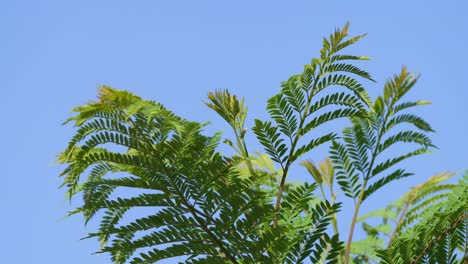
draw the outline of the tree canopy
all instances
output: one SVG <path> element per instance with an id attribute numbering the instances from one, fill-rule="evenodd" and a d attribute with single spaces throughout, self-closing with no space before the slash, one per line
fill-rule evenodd
<path id="1" fill-rule="evenodd" d="M 388 184 L 413 175 L 410 169 L 401 166 L 401 161 L 428 153 L 435 147 L 430 137 L 435 129 L 412 109 L 431 103 L 427 101 L 405 101 L 405 96 L 416 84 L 419 76 L 410 72 L 404 67 L 383 85 L 382 94 L 373 100 L 364 88 L 363 81 L 374 81 L 370 73 L 360 68 L 357 62 L 369 60 L 366 56 L 349 55 L 345 50 L 366 35 L 349 37 L 347 24 L 325 38 L 319 56 L 303 67 L 303 72 L 292 76 L 281 84 L 281 90 L 267 101 L 268 120 L 256 119 L 252 131 L 266 153 L 251 153 L 245 140 L 247 111 L 244 101 L 226 90 L 210 92 L 205 103 L 225 120 L 233 130 L 234 140 L 224 139 L 235 151 L 234 155 L 225 155 L 216 149 L 223 140 L 221 133 L 206 136 L 203 132 L 204 124 L 183 119 L 156 102 L 143 99 L 131 93 L 106 86 L 101 87 L 98 100 L 74 109 L 75 115 L 66 121 L 75 125 L 76 131 L 57 161 L 66 165 L 61 175 L 69 198 L 79 195 L 84 203 L 69 214 L 83 214 L 86 223 L 95 218 L 100 224 L 98 230 L 89 234 L 89 238 L 96 238 L 102 243 L 98 253 L 109 253 L 113 263 L 151 263 L 176 258 L 187 263 L 464 263 L 468 260 L 468 173 L 456 184 L 446 183 L 454 174 L 441 173 L 414 187 L 398 200 L 367 215 L 359 215 L 361 205 Z M 338 231 L 337 224 L 341 203 L 337 196 L 338 191 L 355 203 L 354 213 L 347 234 Z M 314 180 L 295 184 L 286 181 L 293 164 L 302 164 Z M 317 158 L 306 156 L 314 149 L 323 144 L 330 145 L 329 157 L 322 162 L 314 162 Z M 340 131 L 321 132 L 337 119 L 349 119 L 349 126 Z M 367 235 L 365 239 L 353 240 L 354 230 L 359 222 Z M 406 152 L 390 151 L 396 144 L 406 144 Z M 382 219 L 382 224 L 372 225 L 365 222 L 372 217 Z"/>

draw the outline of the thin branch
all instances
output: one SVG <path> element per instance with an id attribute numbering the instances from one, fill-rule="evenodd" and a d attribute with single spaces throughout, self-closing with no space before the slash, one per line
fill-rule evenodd
<path id="1" fill-rule="evenodd" d="M 348 264 L 350 255 L 352 241 L 355 227 L 357 220 L 357 218 L 362 201 L 363 197 L 364 197 L 365 189 L 367 184 L 367 180 L 364 180 L 360 193 L 358 200 L 356 204 L 353 216 L 352 222 L 350 226 L 350 230 L 345 251 L 345 255 L 344 264 Z"/>
<path id="2" fill-rule="evenodd" d="M 292 164 L 295 150 L 297 144 L 299 140 L 302 135 L 303 127 L 306 119 L 309 115 L 310 105 L 312 101 L 314 93 L 313 90 L 315 90 L 316 85 L 315 81 L 317 77 L 314 75 L 312 78 L 314 83 L 311 90 L 312 90 L 308 96 L 307 101 L 304 112 L 300 114 L 300 122 L 294 139 L 292 143 L 290 152 L 288 156 L 288 159 L 285 166 L 283 170 L 283 174 L 281 180 L 277 197 L 275 207 L 275 212 L 273 228 L 277 226 L 279 209 L 280 209 L 281 200 L 284 189 L 285 183 L 289 169 Z M 322 68 L 320 68 L 319 76 L 321 74 Z"/>
<path id="3" fill-rule="evenodd" d="M 387 247 L 391 247 L 390 246 L 396 235 L 402 224 L 404 219 L 405 219 L 406 214 L 411 204 L 412 200 L 411 198 L 405 205 L 405 206 L 402 211 L 400 215 L 400 217 L 391 236 Z"/>
<path id="4" fill-rule="evenodd" d="M 206 223 L 199 216 L 196 209 L 189 202 L 183 194 L 178 188 L 177 186 L 170 176 L 170 174 L 166 167 L 164 165 L 164 168 L 168 174 L 168 178 L 171 183 L 176 191 L 178 196 L 182 199 L 182 203 L 186 206 L 189 211 L 194 217 L 194 218 L 199 225 L 207 234 L 210 238 L 219 248 L 222 251 L 226 258 L 228 258 L 232 263 L 239 264 L 237 261 L 229 252 L 224 246 L 221 240 L 216 237 L 209 229 Z"/>
<path id="5" fill-rule="evenodd" d="M 443 237 L 454 230 L 458 225 L 461 222 L 468 218 L 468 214 L 464 213 L 453 222 L 451 226 L 450 226 L 442 232 L 434 239 L 429 242 L 424 248 L 419 255 L 417 255 L 415 259 L 412 260 L 410 264 L 413 264 L 418 263 L 419 260 L 431 250 L 433 246 L 437 244 Z"/>
<path id="6" fill-rule="evenodd" d="M 378 137 L 376 142 L 375 149 L 370 151 L 372 156 L 368 171 L 363 183 L 358 200 L 356 204 L 354 213 L 352 221 L 345 251 L 345 255 L 344 264 L 349 264 L 349 258 L 351 250 L 351 245 L 353 237 L 355 227 L 357 220 L 357 218 L 361 204 L 363 200 L 366 186 L 369 179 L 373 170 L 373 167 L 378 154 L 380 154 L 377 151 L 381 140 L 384 133 L 384 128 L 386 127 L 386 123 L 391 115 L 391 111 L 387 112 L 383 121 L 382 126 L 378 133 Z"/>

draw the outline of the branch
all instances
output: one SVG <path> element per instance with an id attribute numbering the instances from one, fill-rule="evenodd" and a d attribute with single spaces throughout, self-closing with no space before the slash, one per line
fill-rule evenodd
<path id="1" fill-rule="evenodd" d="M 168 178 L 171 183 L 176 191 L 178 196 L 181 198 L 183 203 L 191 214 L 195 217 L 194 218 L 201 228 L 207 233 L 210 238 L 219 248 L 222 251 L 226 258 L 228 258 L 232 263 L 239 264 L 236 259 L 232 256 L 222 243 L 222 241 L 215 236 L 209 229 L 206 223 L 201 219 L 197 213 L 197 210 L 191 205 L 183 194 L 179 189 L 172 179 L 169 175 L 170 175 L 169 171 L 167 170 L 165 166 L 164 165 L 164 169 L 168 175 L 167 179 Z M 160 158 L 159 155 L 158 158 Z"/>
<path id="2" fill-rule="evenodd" d="M 282 195 L 284 190 L 284 187 L 288 172 L 289 168 L 293 161 L 294 154 L 295 148 L 303 132 L 303 127 L 306 119 L 309 115 L 310 107 L 314 94 L 314 90 L 316 89 L 316 83 L 317 75 L 314 74 L 311 78 L 312 78 L 314 83 L 309 95 L 307 92 L 307 100 L 304 112 L 300 113 L 301 116 L 298 128 L 291 146 L 291 148 L 286 165 L 285 166 L 280 184 L 275 207 L 275 211 L 274 222 L 273 227 L 276 227 L 278 222 L 278 215 L 280 207 Z M 319 71 L 318 76 L 322 73 L 322 66 Z"/>
<path id="3" fill-rule="evenodd" d="M 402 224 L 408 210 L 411 204 L 412 200 L 409 200 L 405 205 L 405 206 L 402 211 L 399 219 L 392 234 L 388 243 L 388 247 L 390 247 L 390 246 Z"/>
<path id="4" fill-rule="evenodd" d="M 459 217 L 455 220 L 455 221 L 450 227 L 446 229 L 437 236 L 436 239 L 431 240 L 424 248 L 422 252 L 414 259 L 410 262 L 410 264 L 414 264 L 418 262 L 423 256 L 427 254 L 429 250 L 431 250 L 433 246 L 437 244 L 443 237 L 454 230 L 458 225 L 461 222 L 468 218 L 468 214 L 466 212 Z"/>

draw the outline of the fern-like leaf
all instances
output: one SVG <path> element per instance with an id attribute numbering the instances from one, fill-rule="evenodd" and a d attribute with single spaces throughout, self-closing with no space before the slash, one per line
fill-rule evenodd
<path id="1" fill-rule="evenodd" d="M 253 131 L 261 143 L 264 147 L 266 152 L 271 156 L 272 160 L 280 164 L 284 167 L 283 164 L 287 158 L 285 155 L 286 151 L 288 150 L 286 144 L 282 143 L 284 140 L 280 138 L 280 133 L 278 132 L 278 128 L 272 125 L 271 122 L 263 122 L 259 120 L 255 120 L 256 125 L 253 129 Z"/>

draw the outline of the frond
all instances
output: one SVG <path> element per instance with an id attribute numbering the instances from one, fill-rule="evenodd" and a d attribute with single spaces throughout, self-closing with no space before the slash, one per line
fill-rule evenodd
<path id="1" fill-rule="evenodd" d="M 302 134 L 305 134 L 309 132 L 313 129 L 318 127 L 332 120 L 345 117 L 355 116 L 361 114 L 360 110 L 358 110 L 351 108 L 341 108 L 343 109 L 338 109 L 333 111 L 327 112 L 316 117 L 306 124 L 303 129 Z"/>
<path id="2" fill-rule="evenodd" d="M 348 178 L 347 182 L 342 181 L 341 188 L 346 189 L 345 193 L 350 193 L 350 187 L 353 179 L 355 187 L 358 185 L 359 179 L 367 184 L 367 181 L 388 170 L 402 161 L 412 157 L 430 152 L 428 148 L 435 147 L 428 135 L 422 132 L 431 132 L 434 131 L 429 124 L 421 118 L 413 114 L 401 114 L 395 116 L 396 112 L 403 110 L 402 104 L 398 104 L 400 99 L 414 86 L 418 78 L 408 72 L 404 67 L 399 74 L 388 80 L 384 86 L 384 95 L 377 98 L 374 103 L 373 111 L 369 111 L 366 115 L 356 116 L 351 118 L 352 126 L 343 130 L 343 140 L 345 143 L 338 148 L 336 144 L 334 149 L 332 148 L 333 153 L 347 153 L 342 155 L 341 160 L 336 160 L 335 164 L 340 165 L 340 169 L 349 170 L 348 175 L 354 175 L 355 171 L 359 171 L 360 177 Z M 363 200 L 383 186 L 395 180 L 412 175 L 412 174 L 399 169 L 377 180 L 365 190 Z M 379 156 L 392 146 L 398 143 L 414 143 L 420 146 L 416 150 L 377 162 Z M 420 132 L 409 130 L 400 131 L 392 135 L 390 132 L 392 128 L 405 123 L 414 125 Z M 425 101 L 420 101 L 414 105 L 420 105 Z M 400 106 L 400 109 L 396 109 L 395 106 Z M 406 104 L 406 108 L 412 105 Z M 344 167 L 343 164 L 349 164 Z"/>
<path id="3" fill-rule="evenodd" d="M 403 67 L 399 73 L 385 82 L 382 95 L 372 101 L 361 81 L 374 81 L 370 73 L 354 63 L 370 57 L 341 53 L 347 48 L 363 38 L 366 34 L 348 37 L 348 23 L 324 39 L 319 56 L 303 67 L 302 72 L 294 75 L 281 84 L 281 90 L 269 99 L 266 107 L 270 121 L 255 120 L 253 132 L 267 154 L 249 155 L 245 142 L 247 109 L 243 100 L 224 89 L 209 93 L 205 104 L 221 116 L 233 129 L 237 143 L 236 147 L 229 139 L 224 140 L 237 151 L 237 155 L 227 157 L 217 151 L 222 134 L 204 135 L 205 124 L 190 121 L 176 115 L 158 103 L 143 99 L 131 93 L 104 86 L 100 88 L 98 100 L 73 109 L 75 114 L 64 123 L 74 123 L 76 132 L 56 160 L 66 166 L 61 175 L 69 199 L 79 194 L 84 201 L 69 214 L 83 214 L 85 222 L 98 221 L 98 229 L 88 235 L 102 243 L 98 253 L 108 253 L 113 263 L 151 263 L 182 258 L 187 263 L 302 263 L 308 260 L 314 263 L 338 263 L 345 247 L 337 234 L 330 236 L 330 222 L 336 229 L 336 215 L 341 206 L 332 190 L 335 178 L 345 195 L 354 200 L 356 207 L 351 230 L 359 221 L 368 238 L 354 242 L 352 230 L 346 248 L 345 263 L 351 253 L 355 262 L 410 263 L 465 263 L 468 257 L 468 173 L 458 185 L 445 183 L 453 174 L 442 173 L 413 188 L 398 200 L 384 208 L 356 218 L 363 201 L 388 184 L 414 174 L 396 166 L 409 158 L 430 152 L 435 147 L 429 135 L 434 129 L 426 120 L 405 110 L 430 103 L 426 101 L 402 102 L 403 97 L 415 86 L 419 77 Z M 316 182 L 299 184 L 285 181 L 294 162 L 319 146 L 330 142 L 330 158 L 319 164 L 307 160 L 302 163 Z M 351 123 L 339 136 L 335 131 L 312 133 L 341 118 L 348 118 Z M 389 153 L 402 144 L 412 148 L 402 153 Z M 373 217 L 381 218 L 382 223 L 371 225 L 363 221 Z M 325 196 L 322 183 L 330 188 L 331 203 Z M 314 196 L 318 186 L 324 199 Z M 278 170 L 273 162 L 280 164 Z"/>
<path id="4" fill-rule="evenodd" d="M 334 86 L 340 86 L 345 88 L 367 105 L 370 106 L 372 101 L 367 93 L 361 84 L 355 79 L 349 76 L 342 74 L 337 74 L 331 75 L 329 74 L 318 82 L 316 86 L 317 88 L 313 94 L 317 94 L 322 91 L 329 87 Z"/>
<path id="5" fill-rule="evenodd" d="M 333 141 L 330 151 L 330 157 L 333 163 L 337 181 L 340 186 L 347 197 L 356 198 L 358 197 L 361 186 L 359 182 L 359 175 L 354 164 L 349 156 L 346 146 L 340 143 Z"/>
<path id="6" fill-rule="evenodd" d="M 320 145 L 333 140 L 337 139 L 337 135 L 334 133 L 330 133 L 315 139 L 310 140 L 307 144 L 302 146 L 297 149 L 292 158 L 292 162 L 296 160 L 304 154 L 315 148 Z"/>
<path id="7" fill-rule="evenodd" d="M 398 199 L 394 202 L 384 207 L 373 211 L 358 218 L 357 222 L 363 222 L 363 229 L 367 232 L 369 236 L 377 236 L 381 239 L 392 241 L 401 232 L 420 220 L 422 216 L 428 212 L 432 212 L 433 209 L 439 207 L 446 201 L 449 194 L 457 185 L 442 183 L 455 175 L 451 173 L 444 172 L 431 177 L 426 181 L 412 188 Z M 373 218 L 380 219 L 381 223 L 375 226 L 372 226 L 363 221 Z M 386 244 L 378 248 L 374 250 L 381 250 L 386 248 Z M 365 194 L 366 198 L 369 194 Z"/>
<path id="8" fill-rule="evenodd" d="M 435 147 L 430 138 L 426 133 L 434 131 L 430 125 L 423 119 L 413 114 L 401 113 L 395 117 L 396 113 L 412 106 L 411 104 L 402 104 L 399 102 L 416 83 L 418 78 L 403 68 L 400 73 L 387 81 L 383 88 L 383 95 L 378 97 L 372 104 L 373 108 L 364 114 L 357 114 L 350 118 L 352 125 L 343 130 L 341 140 L 332 144 L 330 152 L 334 164 L 338 182 L 345 195 L 354 199 L 356 206 L 356 216 L 362 203 L 375 192 L 391 182 L 414 175 L 402 169 L 398 169 L 388 172 L 392 168 L 409 158 L 430 152 L 430 148 Z M 354 91 L 357 97 L 362 87 L 349 77 L 345 75 L 337 75 L 329 77 L 320 84 L 322 88 L 337 83 Z M 389 148 L 399 143 L 411 143 L 418 146 L 415 150 L 403 154 L 399 154 L 394 157 L 386 155 L 382 158 Z M 353 235 L 351 231 L 345 253 L 345 261 L 349 259 L 351 255 L 355 256 L 357 261 L 366 260 L 367 256 L 359 247 L 359 242 L 353 252 L 352 239 Z M 374 227 L 368 229 L 372 236 L 386 235 Z M 375 253 L 381 246 L 376 246 L 368 253 L 374 260 L 378 259 Z M 401 124 L 410 124 L 422 132 L 405 128 L 401 129 Z M 393 128 L 399 128 L 398 132 L 392 134 Z M 352 226 L 356 225 L 357 219 L 353 218 Z M 398 226 L 402 226 L 402 221 L 399 221 Z M 343 64 L 343 68 L 351 69 Z M 380 237 L 374 241 L 382 241 Z M 425 103 L 419 102 L 413 106 Z M 361 241 L 365 244 L 371 241 Z M 392 211 L 392 207 L 385 211 Z M 359 72 L 358 68 L 353 70 Z"/>
<path id="9" fill-rule="evenodd" d="M 312 113 L 316 112 L 321 109 L 328 106 L 336 105 L 350 107 L 358 109 L 365 112 L 365 108 L 360 99 L 350 94 L 348 94 L 343 92 L 341 93 L 334 93 L 321 98 L 313 104 L 310 108 L 309 112 Z"/>
<path id="10" fill-rule="evenodd" d="M 100 222 L 99 230 L 89 236 L 98 238 L 102 244 L 101 253 L 110 253 L 113 263 L 146 263 L 174 257 L 185 257 L 193 260 L 202 255 L 210 259 L 236 259 L 249 258 L 255 253 L 237 256 L 235 249 L 243 240 L 257 236 L 264 220 L 273 215 L 268 193 L 262 191 L 247 179 L 241 179 L 234 168 L 236 164 L 215 152 L 220 140 L 220 133 L 210 137 L 200 134 L 204 125 L 184 120 L 155 103 L 143 100 L 126 92 L 103 88 L 101 101 L 80 108 L 75 120 L 79 130 L 58 160 L 68 165 L 62 174 L 70 196 L 83 191 L 83 205 L 71 213 L 84 213 L 86 222 L 97 217 Z M 121 221 L 127 212 L 139 208 L 147 212 L 136 216 L 136 220 L 126 224 Z M 228 230 L 233 226 L 238 226 L 235 233 L 220 233 L 211 230 Z M 241 252 L 252 252 L 252 239 L 243 245 L 249 249 Z M 121 197 L 122 191 L 131 189 L 132 196 Z M 259 226 L 251 228 L 256 221 Z"/>
<path id="11" fill-rule="evenodd" d="M 401 103 L 395 106 L 394 109 L 393 108 L 395 114 L 401 111 L 412 107 L 424 105 L 428 105 L 432 103 L 430 101 L 426 101 L 420 100 L 422 101 L 411 102 L 407 102 Z"/>
<path id="12" fill-rule="evenodd" d="M 381 144 L 377 150 L 378 154 L 382 152 L 391 146 L 395 144 L 400 142 L 403 143 L 415 143 L 421 145 L 421 146 L 426 148 L 430 147 L 434 147 L 434 146 L 430 138 L 424 134 L 412 131 L 403 131 L 405 132 L 400 132 L 385 139 L 383 143 Z"/>
<path id="13" fill-rule="evenodd" d="M 395 263 L 397 256 L 399 262 L 410 263 L 419 263 L 423 262 L 436 263 L 463 263 L 459 256 L 466 256 L 467 249 L 466 244 L 466 239 L 468 235 L 465 228 L 468 220 L 468 186 L 467 181 L 462 179 L 449 195 L 447 200 L 431 208 L 422 214 L 419 222 L 413 226 L 400 233 L 392 242 L 389 249 L 380 251 L 379 254 L 382 257 L 383 263 Z"/>
<path id="14" fill-rule="evenodd" d="M 298 122 L 294 112 L 293 106 L 289 104 L 290 99 L 289 101 L 281 94 L 272 97 L 268 100 L 267 109 L 272 119 L 274 119 L 279 128 L 281 132 L 285 135 L 292 141 L 295 135 L 296 131 L 298 127 Z"/>
<path id="15" fill-rule="evenodd" d="M 287 168 L 300 156 L 310 151 L 319 145 L 337 138 L 331 133 L 317 136 L 314 141 L 302 146 L 298 145 L 301 138 L 316 128 L 336 119 L 366 114 L 371 101 L 365 90 L 357 78 L 372 80 L 370 74 L 347 61 L 368 60 L 369 58 L 364 56 L 346 55 L 338 54 L 341 50 L 361 39 L 364 35 L 351 38 L 347 38 L 349 25 L 347 23 L 342 30 L 338 29 L 323 41 L 323 47 L 320 53 L 320 58 L 313 58 L 310 64 L 305 65 L 302 73 L 294 75 L 282 84 L 281 92 L 270 98 L 267 105 L 267 110 L 274 123 L 262 122 L 256 122 L 255 130 L 259 140 L 264 146 L 267 153 L 271 155 L 273 160 L 281 164 L 283 168 Z M 286 138 L 287 143 L 280 143 L 277 147 L 285 145 L 281 150 L 288 149 L 290 157 L 282 157 L 280 149 L 274 150 L 272 139 L 281 141 Z M 328 93 L 324 92 L 328 87 L 344 87 L 344 92 Z M 266 134 L 258 132 L 264 130 L 266 126 L 272 129 L 270 139 L 266 140 Z M 274 132 L 272 127 L 277 127 L 279 131 Z M 267 140 L 271 142 L 266 147 Z M 320 111 L 329 108 L 324 112 Z"/>
<path id="16" fill-rule="evenodd" d="M 306 103 L 306 99 L 302 89 L 302 87 L 307 86 L 307 84 L 302 84 L 300 83 L 302 75 L 294 75 L 287 81 L 282 83 L 282 90 L 281 90 L 283 95 L 296 112 L 301 112 L 305 107 Z"/>
<path id="17" fill-rule="evenodd" d="M 328 186 L 333 185 L 334 179 L 334 169 L 330 158 L 327 157 L 327 158 L 318 164 L 316 165 L 313 161 L 309 160 L 305 160 L 300 163 L 300 165 L 304 166 L 308 171 L 310 175 L 311 175 L 318 184 L 322 184 L 323 183 Z"/>
<path id="18" fill-rule="evenodd" d="M 403 114 L 392 118 L 387 124 L 384 131 L 388 131 L 395 126 L 399 124 L 406 123 L 414 125 L 417 128 L 426 132 L 435 132 L 432 128 L 430 124 L 421 118 L 415 115 L 411 114 Z"/>
<path id="19" fill-rule="evenodd" d="M 332 63 L 338 61 L 345 61 L 350 60 L 354 61 L 365 60 L 370 60 L 370 58 L 366 56 L 347 55 L 345 55 L 347 54 L 337 54 L 330 57 L 329 58 L 329 63 Z"/>
<path id="20" fill-rule="evenodd" d="M 394 105 L 398 101 L 415 85 L 419 77 L 407 71 L 406 67 L 402 67 L 400 73 L 401 74 L 395 74 L 392 78 L 388 79 L 384 86 L 384 95 L 383 97 L 385 102 L 390 105 Z"/>
<path id="21" fill-rule="evenodd" d="M 247 114 L 247 108 L 244 104 L 244 99 L 239 100 L 236 95 L 231 95 L 228 90 L 216 90 L 218 91 L 208 93 L 208 98 L 209 102 L 204 102 L 207 106 L 216 112 L 229 124 L 234 128 L 244 128 L 245 119 Z"/>
<path id="22" fill-rule="evenodd" d="M 277 127 L 272 126 L 271 122 L 263 122 L 259 120 L 255 120 L 255 127 L 252 128 L 253 131 L 257 137 L 257 138 L 264 147 L 266 152 L 271 156 L 272 160 L 280 164 L 282 164 L 286 161 L 287 157 L 285 157 L 286 152 L 287 148 L 286 144 L 282 143 L 284 140 L 280 138 L 280 134 Z"/>
<path id="23" fill-rule="evenodd" d="M 321 77 L 325 77 L 327 75 L 331 73 L 338 72 L 344 72 L 356 75 L 369 80 L 374 81 L 369 73 L 351 64 L 345 63 L 333 63 L 335 64 L 330 64 L 325 67 L 322 72 Z"/>
<path id="24" fill-rule="evenodd" d="M 388 159 L 385 161 L 376 165 L 372 171 L 371 176 L 372 177 L 373 177 L 393 166 L 404 160 L 409 158 L 415 156 L 422 154 L 431 153 L 425 148 L 421 148 L 406 154 L 400 156 L 395 158 Z"/>
<path id="25" fill-rule="evenodd" d="M 364 201 L 367 198 L 373 193 L 387 184 L 393 181 L 407 177 L 414 175 L 412 173 L 408 173 L 403 170 L 400 169 L 393 172 L 388 175 L 381 178 L 372 184 L 365 190 L 364 195 L 362 200 Z"/>
<path id="26" fill-rule="evenodd" d="M 369 168 L 370 164 L 370 160 L 369 156 L 372 145 L 375 141 L 375 133 L 368 123 L 362 121 L 357 118 L 351 118 L 352 126 L 344 129 L 342 133 L 343 133 L 343 140 L 352 163 L 357 170 L 363 175 Z"/>
<path id="27" fill-rule="evenodd" d="M 376 250 L 377 250 L 384 247 L 385 245 L 385 241 L 377 236 L 368 236 L 365 238 L 357 241 L 353 241 L 351 249 L 351 253 L 356 256 L 358 256 L 354 258 L 361 260 L 365 260 L 363 259 L 374 261 L 372 262 L 378 263 L 379 258 L 378 258 Z"/>

